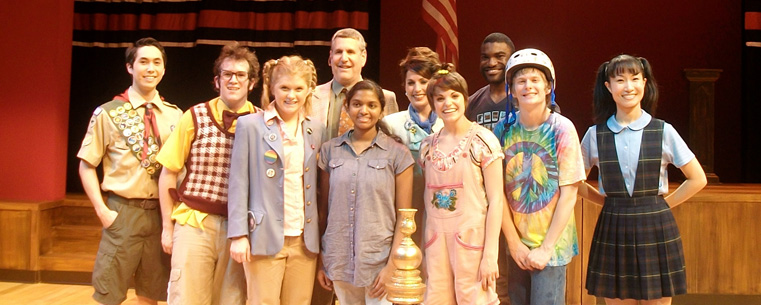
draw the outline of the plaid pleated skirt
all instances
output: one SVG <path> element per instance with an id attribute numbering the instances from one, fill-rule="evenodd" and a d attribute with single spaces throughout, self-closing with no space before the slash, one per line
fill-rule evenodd
<path id="1" fill-rule="evenodd" d="M 586 280 L 586 287 L 590 294 L 601 297 L 610 298 L 647 300 L 673 296 L 686 293 L 686 281 L 683 248 L 677 224 L 669 207 L 661 195 L 629 198 L 607 198 L 597 222 L 592 242 Z"/>

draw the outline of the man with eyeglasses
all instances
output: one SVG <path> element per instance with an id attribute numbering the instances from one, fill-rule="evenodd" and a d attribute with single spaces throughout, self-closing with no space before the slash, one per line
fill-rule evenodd
<path id="1" fill-rule="evenodd" d="M 182 113 L 178 107 L 163 100 L 156 88 L 165 74 L 166 53 L 160 43 L 152 38 L 142 38 L 126 51 L 126 70 L 132 77 L 132 84 L 126 91 L 99 107 L 94 111 L 77 157 L 81 159 L 79 173 L 85 192 L 92 203 L 104 229 L 93 271 L 92 282 L 95 291 L 92 297 L 101 304 L 119 304 L 126 299 L 126 293 L 133 276 L 138 304 L 157 304 L 157 300 L 165 300 L 169 272 L 169 257 L 162 253 L 160 244 L 161 226 L 157 181 L 161 166 L 155 159 L 158 151 L 171 132 Z M 103 161 L 103 180 L 100 184 L 96 169 Z M 105 192 L 108 199 L 102 198 Z"/>
<path id="2" fill-rule="evenodd" d="M 230 242 L 227 238 L 227 207 L 228 175 L 237 118 L 260 110 L 247 100 L 249 92 L 253 89 L 258 79 L 259 63 L 254 53 L 247 48 L 235 42 L 223 47 L 214 65 L 214 85 L 220 96 L 194 106 L 184 113 L 177 128 L 169 138 L 156 159 L 164 166 L 159 181 L 159 190 L 163 228 L 161 243 L 165 252 L 172 254 L 168 304 L 195 304 L 204 305 L 221 304 L 242 305 L 246 303 L 246 285 L 243 267 L 230 258 Z M 178 175 L 184 169 L 187 174 L 178 186 Z"/>

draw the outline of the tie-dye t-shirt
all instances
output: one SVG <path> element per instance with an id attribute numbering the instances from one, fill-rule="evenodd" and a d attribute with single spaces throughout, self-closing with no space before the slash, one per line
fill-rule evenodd
<path id="1" fill-rule="evenodd" d="M 585 176 L 578 135 L 572 122 L 559 114 L 553 112 L 547 120 L 534 130 L 528 130 L 519 123 L 520 113 L 515 123 L 505 132 L 502 124 L 498 124 L 494 134 L 501 138 L 505 155 L 504 163 L 505 193 L 513 215 L 513 219 L 523 243 L 532 249 L 538 247 L 542 244 L 551 224 L 560 193 L 560 186 L 568 185 L 584 180 Z M 568 264 L 574 256 L 579 253 L 574 213 L 571 213 L 569 221 L 557 241 L 554 253 L 547 266 L 562 266 Z"/>

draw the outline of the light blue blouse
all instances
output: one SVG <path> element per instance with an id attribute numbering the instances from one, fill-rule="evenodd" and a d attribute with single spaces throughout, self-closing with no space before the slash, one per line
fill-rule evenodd
<path id="1" fill-rule="evenodd" d="M 637 168 L 643 129 L 650 123 L 652 116 L 643 110 L 639 119 L 626 126 L 620 125 L 616 120 L 614 115 L 607 120 L 606 125 L 614 134 L 618 158 L 621 170 L 629 195 L 632 196 Z M 663 131 L 662 148 L 662 157 L 659 182 L 659 195 L 668 194 L 667 164 L 673 164 L 679 169 L 696 157 L 671 124 L 665 122 Z M 586 133 L 581 142 L 582 154 L 586 171 L 595 166 L 599 167 L 599 160 L 596 133 L 596 126 L 591 126 Z M 602 183 L 598 176 L 598 187 L 601 194 L 605 194 Z"/>

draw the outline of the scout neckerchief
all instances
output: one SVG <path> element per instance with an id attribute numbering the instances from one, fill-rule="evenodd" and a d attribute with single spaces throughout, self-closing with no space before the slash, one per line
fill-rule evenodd
<path id="1" fill-rule="evenodd" d="M 152 178 L 157 178 L 161 169 L 161 164 L 156 161 L 156 156 L 162 143 L 159 135 L 159 131 L 153 111 L 154 105 L 148 101 L 145 105 L 145 115 L 141 118 L 130 102 L 126 91 L 120 95 L 115 96 L 113 101 L 102 106 L 106 111 L 114 124 L 118 129 L 131 150 L 142 166 Z"/>

